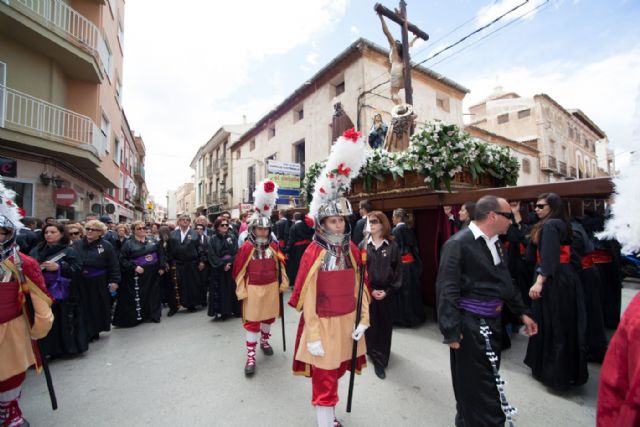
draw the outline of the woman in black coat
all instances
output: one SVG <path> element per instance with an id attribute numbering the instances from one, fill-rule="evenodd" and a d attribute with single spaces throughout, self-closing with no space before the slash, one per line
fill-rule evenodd
<path id="1" fill-rule="evenodd" d="M 588 378 L 586 355 L 586 323 L 585 300 L 575 266 L 571 264 L 571 254 L 572 230 L 561 198 L 556 193 L 546 193 L 539 196 L 535 209 L 540 220 L 531 230 L 531 243 L 527 251 L 528 257 L 536 262 L 535 281 L 528 294 L 532 300 L 532 309 L 534 320 L 539 324 L 539 333 L 529 339 L 525 362 L 531 369 L 534 377 L 553 389 L 564 390 L 572 386 L 584 384 Z"/>
<path id="2" fill-rule="evenodd" d="M 209 263 L 211 267 L 211 274 L 208 311 L 208 315 L 213 318 L 223 320 L 230 316 L 240 314 L 240 306 L 235 293 L 236 285 L 232 275 L 232 267 L 234 259 L 238 249 L 237 243 L 237 239 L 233 233 L 229 231 L 230 227 L 230 222 L 223 216 L 217 218 L 214 224 L 215 234 L 209 238 L 207 254 Z"/>
<path id="3" fill-rule="evenodd" d="M 147 236 L 147 228 L 143 221 L 137 221 L 132 224 L 134 235 L 124 243 L 120 251 L 120 263 L 122 275 L 122 280 L 118 290 L 116 305 L 112 325 L 122 327 L 134 326 L 142 322 L 150 320 L 156 323 L 160 323 L 159 296 L 159 266 L 164 265 L 156 242 L 151 236 Z"/>
<path id="4" fill-rule="evenodd" d="M 108 229 L 105 224 L 96 220 L 90 220 L 85 225 L 86 237 L 74 243 L 73 247 L 78 254 L 82 266 L 79 279 L 79 292 L 84 316 L 86 332 L 90 342 L 99 339 L 99 332 L 109 331 L 111 326 L 111 293 L 117 290 L 121 275 L 118 257 L 113 246 L 102 237 Z"/>
<path id="5" fill-rule="evenodd" d="M 54 323 L 48 335 L 40 341 L 44 354 L 50 357 L 55 357 L 79 354 L 85 352 L 88 348 L 88 342 L 84 327 L 84 322 L 79 302 L 77 282 L 77 276 L 81 267 L 76 251 L 69 244 L 69 238 L 63 225 L 56 223 L 46 225 L 42 231 L 45 240 L 31 250 L 30 255 L 40 264 L 47 288 L 55 300 L 51 308 L 54 315 Z"/>

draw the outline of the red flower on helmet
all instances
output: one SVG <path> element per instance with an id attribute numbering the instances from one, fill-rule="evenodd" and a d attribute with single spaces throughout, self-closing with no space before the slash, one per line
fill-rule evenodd
<path id="1" fill-rule="evenodd" d="M 323 194 L 326 194 L 326 192 L 323 187 L 320 187 L 319 192 Z"/>
<path id="2" fill-rule="evenodd" d="M 314 226 L 314 221 L 309 215 L 305 215 L 304 220 L 305 223 L 308 227 L 313 228 Z"/>
<path id="3" fill-rule="evenodd" d="M 268 211 L 270 209 L 269 205 L 264 204 L 266 205 L 263 206 L 263 210 L 265 211 Z"/>
<path id="4" fill-rule="evenodd" d="M 6 203 L 8 206 L 13 206 L 13 201 L 9 199 L 8 200 L 7 198 Z"/>
<path id="5" fill-rule="evenodd" d="M 18 210 L 20 216 L 23 217 L 26 215 L 26 211 L 21 207 L 19 207 Z"/>
<path id="6" fill-rule="evenodd" d="M 329 172 L 327 175 L 328 178 L 333 179 L 334 179 L 335 176 L 333 172 Z"/>
<path id="7" fill-rule="evenodd" d="M 342 163 L 338 166 L 337 173 L 341 175 L 347 176 L 350 174 L 351 170 L 351 168 L 345 168 L 344 165 L 345 167 L 344 163 Z"/>
<path id="8" fill-rule="evenodd" d="M 275 189 L 275 185 L 273 181 L 266 181 L 264 184 L 264 190 L 266 193 L 270 193 L 274 191 Z"/>
<path id="9" fill-rule="evenodd" d="M 343 137 L 351 140 L 355 143 L 361 135 L 362 134 L 354 129 L 356 128 L 352 128 L 347 130 L 343 133 Z"/>

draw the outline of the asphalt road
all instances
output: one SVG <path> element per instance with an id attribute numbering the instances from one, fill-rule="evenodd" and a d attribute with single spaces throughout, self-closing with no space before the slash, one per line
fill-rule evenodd
<path id="1" fill-rule="evenodd" d="M 311 384 L 309 379 L 292 375 L 290 368 L 298 314 L 289 308 L 286 312 L 287 353 L 283 352 L 279 322 L 272 338 L 276 354 L 268 358 L 258 351 L 256 375 L 248 380 L 243 373 L 245 358 L 244 333 L 239 318 L 214 323 L 202 309 L 196 313 L 181 312 L 170 318 L 163 318 L 160 324 L 145 324 L 129 329 L 117 329 L 105 334 L 82 357 L 53 361 L 51 368 L 58 397 L 59 410 L 51 411 L 43 375 L 30 372 L 23 388 L 22 409 L 32 426 L 315 426 L 315 413 L 310 404 Z M 342 378 L 339 389 L 341 400 L 335 412 L 345 426 L 453 426 L 455 406 L 450 379 L 448 348 L 443 344 L 436 325 L 432 320 L 418 329 L 395 329 L 393 337 L 392 356 L 385 380 L 377 379 L 371 365 L 357 378 L 352 414 L 345 411 L 348 376 Z M 528 338 L 516 335 L 512 348 L 503 354 L 501 373 L 507 382 L 506 393 L 510 403 L 518 408 L 517 426 L 594 426 L 599 364 L 589 364 L 590 377 L 587 384 L 564 394 L 553 393 L 531 377 L 529 370 L 522 362 Z M 623 289 L 624 306 L 638 290 Z"/>

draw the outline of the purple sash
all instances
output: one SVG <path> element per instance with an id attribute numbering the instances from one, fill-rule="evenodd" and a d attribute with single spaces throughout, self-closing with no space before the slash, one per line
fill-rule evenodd
<path id="1" fill-rule="evenodd" d="M 71 279 L 61 276 L 60 269 L 56 271 L 44 271 L 43 276 L 49 292 L 57 301 L 65 300 L 69 297 L 70 289 Z"/>
<path id="2" fill-rule="evenodd" d="M 468 298 L 460 298 L 457 302 L 459 308 L 482 317 L 489 317 L 494 318 L 501 315 L 503 301 L 499 299 L 483 300 Z"/>
<path id="3" fill-rule="evenodd" d="M 225 261 L 230 261 L 232 257 L 230 256 L 232 255 L 226 255 L 220 258 L 222 259 L 220 260 Z"/>
<path id="4" fill-rule="evenodd" d="M 106 269 L 103 269 L 89 266 L 82 269 L 82 277 L 85 278 L 95 278 L 106 274 Z"/>
<path id="5" fill-rule="evenodd" d="M 158 258 L 157 253 L 153 252 L 154 253 L 151 253 L 134 258 L 132 261 L 136 266 L 144 267 L 150 265 L 154 265 L 158 262 Z"/>

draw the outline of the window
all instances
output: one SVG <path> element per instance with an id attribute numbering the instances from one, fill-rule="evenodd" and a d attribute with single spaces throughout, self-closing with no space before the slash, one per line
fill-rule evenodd
<path id="1" fill-rule="evenodd" d="M 531 171 L 531 163 L 529 159 L 522 159 L 522 171 L 525 173 L 530 173 Z"/>
<path id="2" fill-rule="evenodd" d="M 116 13 L 116 0 L 108 0 L 108 3 L 109 7 L 112 17 L 114 17 Z"/>
<path id="3" fill-rule="evenodd" d="M 235 159 L 238 160 L 240 159 L 241 155 L 241 150 L 237 150 L 235 153 Z"/>
<path id="4" fill-rule="evenodd" d="M 122 142 L 120 138 L 121 137 L 116 136 L 114 144 L 114 162 L 119 165 L 121 164 L 123 156 L 122 147 Z"/>
<path id="5" fill-rule="evenodd" d="M 305 142 L 303 139 L 302 141 L 295 143 L 293 147 L 294 149 L 294 154 L 293 156 L 294 162 L 300 164 L 300 177 L 301 181 L 304 177 L 305 169 Z"/>
<path id="6" fill-rule="evenodd" d="M 107 53 L 107 58 L 105 59 L 106 63 L 102 64 L 104 65 L 104 70 L 110 82 L 111 82 L 113 77 L 112 70 L 113 69 L 112 64 L 112 51 L 110 47 L 106 38 L 104 38 L 103 37 L 105 46 Z"/>
<path id="7" fill-rule="evenodd" d="M 502 114 L 497 116 L 497 122 L 498 124 L 502 124 L 507 122 L 509 121 L 509 117 L 508 113 L 506 114 Z"/>
<path id="8" fill-rule="evenodd" d="M 303 120 L 304 116 L 304 111 L 303 106 L 300 106 L 293 110 L 294 118 L 294 123 Z"/>
<path id="9" fill-rule="evenodd" d="M 256 181 L 255 170 L 255 166 L 250 166 L 247 171 L 248 173 L 247 180 L 247 184 L 248 194 L 246 202 L 249 203 L 253 203 L 253 192 L 255 188 Z"/>
<path id="10" fill-rule="evenodd" d="M 119 77 L 116 77 L 115 90 L 115 96 L 117 101 L 120 106 L 122 106 L 122 89 L 121 82 Z"/>
<path id="11" fill-rule="evenodd" d="M 444 111 L 449 112 L 450 110 L 450 99 L 446 95 L 440 94 L 436 94 L 436 107 Z"/>
<path id="12" fill-rule="evenodd" d="M 268 129 L 268 139 L 271 139 L 276 136 L 276 130 L 275 125 L 270 125 Z"/>
<path id="13" fill-rule="evenodd" d="M 518 111 L 518 119 L 520 119 L 528 117 L 531 115 L 531 111 L 530 109 L 526 109 L 524 110 Z"/>
<path id="14" fill-rule="evenodd" d="M 4 108 L 6 95 L 5 96 L 6 88 L 5 89 L 6 81 L 6 64 L 0 61 L 0 85 L 2 86 L 0 89 L 0 127 L 4 127 L 4 122 L 5 112 Z"/>
<path id="15" fill-rule="evenodd" d="M 253 151 L 255 148 L 255 139 L 252 139 L 249 144 L 249 151 Z"/>
<path id="16" fill-rule="evenodd" d="M 333 96 L 337 96 L 345 92 L 345 84 L 344 77 L 342 77 L 342 79 L 333 84 L 333 89 L 334 87 L 333 93 L 334 91 Z"/>
<path id="17" fill-rule="evenodd" d="M 104 150 L 108 153 L 109 152 L 110 144 L 110 123 L 107 117 L 104 112 L 103 112 L 101 116 L 101 126 L 100 128 L 102 132 L 105 139 L 104 144 L 103 146 L 107 148 Z"/>
<path id="18" fill-rule="evenodd" d="M 124 201 L 124 177 L 122 173 L 121 172 L 119 176 L 120 180 L 119 182 L 120 184 L 119 186 L 118 197 L 119 195 L 118 200 L 123 201 Z"/>

